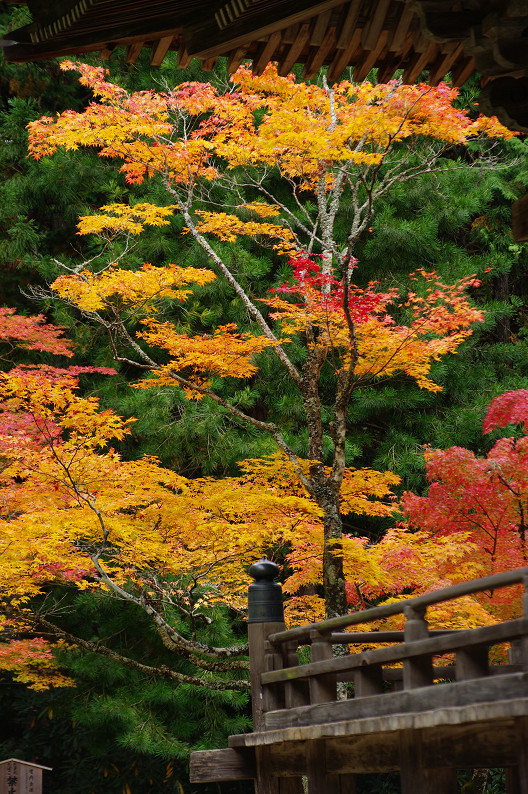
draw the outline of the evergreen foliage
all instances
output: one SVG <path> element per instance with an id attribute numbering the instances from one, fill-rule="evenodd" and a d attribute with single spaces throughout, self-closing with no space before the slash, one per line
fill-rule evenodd
<path id="1" fill-rule="evenodd" d="M 434 378 L 443 388 L 441 395 L 430 395 L 402 378 L 378 385 L 351 402 L 348 465 L 361 461 L 380 469 L 389 468 L 402 476 L 404 489 L 424 490 L 423 444 L 441 448 L 457 444 L 482 454 L 491 442 L 481 436 L 482 419 L 492 396 L 525 385 L 528 374 L 528 248 L 512 242 L 509 206 L 528 187 L 527 143 L 519 139 L 502 144 L 509 167 L 485 173 L 458 169 L 456 159 L 441 181 L 432 176 L 396 188 L 378 207 L 371 229 L 358 247 L 362 280 L 387 280 L 389 286 L 407 284 L 409 270 L 434 268 L 447 281 L 475 271 L 483 281 L 473 298 L 487 312 L 486 321 L 458 354 L 435 367 Z M 75 692 L 30 693 L 4 679 L 0 699 L 15 733 L 3 734 L 0 746 L 3 755 L 38 756 L 39 762 L 55 766 L 52 790 L 72 794 L 94 791 L 121 792 L 129 784 L 132 791 L 180 791 L 188 749 L 221 746 L 227 735 L 246 729 L 245 697 L 233 692 L 209 692 L 201 699 L 187 687 L 146 681 L 94 656 L 67 652 L 60 661 L 79 684 Z M 156 200 L 156 185 L 129 186 L 93 154 L 60 155 L 37 165 L 26 157 L 28 120 L 69 107 L 80 109 L 88 98 L 76 81 L 51 64 L 0 67 L 0 134 L 4 143 L 0 152 L 0 302 L 29 313 L 36 310 L 19 288 L 48 283 L 59 274 L 55 258 L 71 264 L 96 253 L 91 244 L 75 236 L 76 219 L 109 200 Z M 147 392 L 130 390 L 127 382 L 137 374 L 122 367 L 119 376 L 96 383 L 101 400 L 122 415 L 138 417 L 132 438 L 120 447 L 127 459 L 155 453 L 164 464 L 187 476 L 235 473 L 238 460 L 270 453 L 270 442 L 251 429 L 243 428 L 209 402 L 187 403 L 177 392 L 164 392 L 154 401 Z M 62 593 L 68 606 L 63 625 L 90 636 L 91 616 L 96 612 L 98 632 L 139 657 L 164 659 L 164 651 L 146 623 L 111 599 Z M 260 418 L 272 418 L 286 429 L 286 441 L 300 453 L 306 445 L 300 404 L 268 356 L 256 376 L 235 394 L 239 404 Z M 178 319 L 195 333 L 206 333 L 214 324 L 234 321 L 244 326 L 244 310 L 219 280 L 197 291 L 194 302 Z M 251 240 L 225 247 L 241 281 L 261 296 L 286 280 L 283 266 Z M 128 260 L 132 269 L 143 262 L 205 265 L 204 256 L 192 241 L 162 229 L 147 230 Z M 195 62 L 184 73 L 170 55 L 153 77 L 146 53 L 130 68 L 119 51 L 109 66 L 126 86 L 137 89 L 205 78 Z M 77 324 L 68 309 L 47 303 L 43 308 L 50 318 L 69 327 L 75 342 L 78 364 L 110 365 L 102 337 Z M 220 611 L 210 628 L 216 645 L 231 641 L 230 615 Z M 354 518 L 352 530 L 379 538 L 386 524 L 380 519 Z M 396 791 L 380 780 L 365 780 L 365 792 Z M 220 205 L 231 200 L 219 188 L 215 196 Z M 214 79 L 225 81 L 222 63 Z M 175 769 L 168 780 L 169 759 Z M 3 12 L 0 23 L 6 25 L 9 17 Z"/>

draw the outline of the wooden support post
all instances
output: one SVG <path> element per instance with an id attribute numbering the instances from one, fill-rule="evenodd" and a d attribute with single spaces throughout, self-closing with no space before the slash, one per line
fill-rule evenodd
<path id="1" fill-rule="evenodd" d="M 264 712 L 284 705 L 284 692 L 276 688 L 263 691 L 261 680 L 262 672 L 282 668 L 286 662 L 292 666 L 297 659 L 296 647 L 288 646 L 282 652 L 280 648 L 275 648 L 267 639 L 270 634 L 284 630 L 281 586 L 272 581 L 279 571 L 277 564 L 263 559 L 250 567 L 250 574 L 257 580 L 249 587 L 248 600 L 248 634 L 253 722 L 253 731 L 264 730 Z M 301 778 L 280 778 L 272 773 L 276 771 L 271 755 L 271 749 L 265 746 L 256 748 L 256 765 L 255 794 L 303 794 Z M 290 690 L 289 698 L 295 700 L 296 694 L 295 690 Z"/>
<path id="2" fill-rule="evenodd" d="M 431 685 L 433 681 L 433 663 L 432 656 L 425 656 L 423 657 L 417 657 L 404 661 L 403 668 L 404 668 L 403 675 L 404 689 L 411 689 L 419 687 Z M 406 621 L 404 629 L 405 642 L 411 642 L 415 640 L 426 639 L 429 635 L 428 628 L 428 624 L 425 619 L 426 607 L 414 607 L 406 606 L 404 610 Z"/>
<path id="3" fill-rule="evenodd" d="M 266 746 L 256 748 L 257 777 L 255 784 L 255 794 L 280 794 L 280 787 L 279 778 L 273 775 L 273 764 L 271 758 L 270 748 Z"/>
<path id="4" fill-rule="evenodd" d="M 355 775 L 351 774 L 340 774 L 339 777 L 339 783 L 340 787 L 339 790 L 340 794 L 356 794 L 357 791 Z"/>
<path id="5" fill-rule="evenodd" d="M 516 242 L 528 241 L 528 194 L 523 196 L 512 204 L 512 227 L 513 237 Z"/>
<path id="6" fill-rule="evenodd" d="M 284 684 L 284 702 L 285 708 L 293 708 L 309 704 L 309 690 L 307 682 L 302 680 L 293 680 Z M 297 642 L 285 644 L 283 651 L 283 667 L 292 667 L 300 665 L 297 653 Z"/>
<path id="7" fill-rule="evenodd" d="M 506 794 L 520 794 L 518 776 L 518 771 L 517 767 L 509 767 L 505 769 L 506 787 Z"/>
<path id="8" fill-rule="evenodd" d="M 401 794 L 455 794 L 457 790 L 457 778 L 456 769 L 444 768 L 437 768 L 429 769 L 424 767 L 423 760 L 422 738 L 421 731 L 400 731 L 399 740 L 400 772 L 401 780 Z"/>
<path id="9" fill-rule="evenodd" d="M 325 739 L 321 739 L 308 742 L 307 753 L 307 766 L 308 794 L 341 794 L 340 776 L 337 774 L 328 774 L 327 772 Z"/>
<path id="10" fill-rule="evenodd" d="M 329 675 L 324 675 L 314 676 L 310 678 L 310 704 L 316 704 L 336 701 L 337 691 L 335 674 Z M 321 661 L 332 658 L 333 653 L 329 635 L 323 635 L 316 631 L 310 632 L 311 646 L 311 662 Z"/>
<path id="11" fill-rule="evenodd" d="M 507 794 L 528 794 L 528 718 L 519 718 L 515 721 L 516 741 L 516 753 L 518 761 L 518 765 L 506 769 L 506 790 Z"/>
<path id="12" fill-rule="evenodd" d="M 489 649 L 487 645 L 479 645 L 461 649 L 456 652 L 456 680 L 467 680 L 467 679 L 484 677 L 489 675 L 489 662 L 488 655 Z"/>
<path id="13" fill-rule="evenodd" d="M 280 709 L 285 707 L 284 692 L 283 686 L 279 684 L 273 684 L 262 687 L 262 705 L 264 713 Z M 264 662 L 263 671 L 270 672 L 282 668 L 282 655 L 271 643 L 266 640 L 264 644 Z"/>
<path id="14" fill-rule="evenodd" d="M 518 794 L 528 794 L 528 718 L 524 717 L 517 719 L 515 723 L 516 727 L 517 749 L 517 778 Z"/>
<path id="15" fill-rule="evenodd" d="M 248 623 L 248 635 L 250 662 L 250 671 L 252 706 L 253 724 L 254 731 L 262 730 L 264 726 L 264 700 L 261 682 L 261 674 L 270 663 L 269 653 L 266 660 L 265 644 L 270 634 L 284 629 L 284 623 L 276 622 L 267 623 Z"/>
<path id="16" fill-rule="evenodd" d="M 354 697 L 357 698 L 383 693 L 383 671 L 381 665 L 370 665 L 367 667 L 358 669 L 354 674 Z"/>
<path id="17" fill-rule="evenodd" d="M 273 582 L 273 578 L 278 574 L 279 570 L 275 563 L 264 558 L 250 567 L 250 574 L 257 580 L 248 589 L 248 634 L 253 723 L 253 731 L 263 730 L 265 705 L 261 680 L 261 673 L 282 666 L 282 657 L 275 657 L 275 651 L 270 645 L 266 646 L 268 635 L 285 629 L 282 604 L 282 591 L 280 585 Z"/>
<path id="18" fill-rule="evenodd" d="M 525 635 L 519 638 L 517 648 L 518 646 L 519 652 L 518 663 L 522 664 L 524 672 L 528 672 L 528 635 Z M 528 618 L 528 577 L 523 578 L 524 593 L 522 601 L 523 613 L 524 619 Z"/>

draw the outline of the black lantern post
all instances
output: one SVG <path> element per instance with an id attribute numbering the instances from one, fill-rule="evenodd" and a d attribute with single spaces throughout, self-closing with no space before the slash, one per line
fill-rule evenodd
<path id="1" fill-rule="evenodd" d="M 264 557 L 251 566 L 248 573 L 256 580 L 248 588 L 248 641 L 249 645 L 253 724 L 254 732 L 263 728 L 263 713 L 262 690 L 260 677 L 265 665 L 265 644 L 269 635 L 275 632 L 281 631 L 285 628 L 281 585 L 273 581 L 280 571 L 279 567 L 273 562 Z"/>

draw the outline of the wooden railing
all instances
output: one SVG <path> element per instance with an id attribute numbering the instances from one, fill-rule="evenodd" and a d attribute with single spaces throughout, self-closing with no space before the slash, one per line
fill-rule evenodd
<path id="1" fill-rule="evenodd" d="M 442 590 L 297 628 L 272 632 L 265 641 L 260 674 L 261 691 L 253 694 L 262 704 L 265 728 L 285 727 L 290 724 L 308 724 L 319 721 L 340 719 L 343 713 L 354 714 L 349 704 L 339 709 L 338 684 L 353 682 L 353 687 L 347 687 L 347 701 L 369 698 L 369 702 L 354 709 L 358 715 L 393 713 L 418 708 L 418 697 L 405 698 L 398 692 L 431 687 L 436 680 L 461 682 L 492 678 L 481 698 L 508 696 L 508 691 L 498 677 L 528 669 L 528 595 L 523 598 L 524 617 L 494 625 L 459 631 L 430 631 L 426 618 L 428 607 L 465 596 L 521 584 L 528 589 L 528 567 L 448 587 Z M 405 615 L 404 632 L 363 631 L 345 633 L 341 630 L 359 624 L 363 625 L 399 614 Z M 464 687 L 457 687 L 457 696 L 449 695 L 448 687 L 436 686 L 427 695 L 420 693 L 423 706 L 429 708 L 467 700 L 471 695 L 464 695 Z M 510 664 L 489 665 L 490 646 L 510 642 Z M 392 643 L 389 647 L 335 655 L 335 646 Z M 294 713 L 270 713 L 288 709 L 332 703 L 333 707 Z M 310 661 L 300 665 L 297 652 L 299 646 L 309 647 Z M 434 660 L 447 654 L 455 656 L 455 664 L 435 665 Z M 475 686 L 465 687 L 473 693 Z"/>
<path id="2" fill-rule="evenodd" d="M 281 612 L 282 606 L 280 587 L 272 581 L 277 567 L 265 560 L 253 566 L 256 583 L 250 587 L 249 639 L 254 733 L 230 736 L 228 749 L 193 752 L 191 759 L 191 779 L 195 782 L 254 779 L 257 794 L 302 794 L 307 784 L 309 794 L 355 794 L 357 774 L 400 771 L 402 794 L 456 794 L 457 769 L 488 766 L 507 768 L 507 794 L 528 794 L 528 567 L 448 587 L 442 590 L 286 631 Z M 426 609 L 443 602 L 521 584 L 524 588 L 516 619 L 465 630 L 429 630 Z M 404 631 L 363 631 L 363 625 L 399 614 L 405 617 Z M 490 664 L 490 647 L 508 644 L 509 659 L 500 664 Z M 376 647 L 352 652 L 355 645 Z"/>

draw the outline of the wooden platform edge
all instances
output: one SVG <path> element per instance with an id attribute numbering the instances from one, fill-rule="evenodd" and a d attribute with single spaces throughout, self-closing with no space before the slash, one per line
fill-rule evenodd
<path id="1" fill-rule="evenodd" d="M 252 733 L 233 735 L 229 737 L 230 748 L 245 748 L 287 742 L 302 742 L 324 738 L 362 736 L 369 734 L 395 732 L 406 730 L 425 730 L 445 726 L 487 722 L 495 720 L 520 718 L 528 716 L 528 697 L 483 703 L 439 708 L 415 713 L 396 714 L 324 723 L 307 726 L 288 727 Z"/>
<path id="2" fill-rule="evenodd" d="M 252 779 L 256 777 L 256 769 L 255 752 L 253 748 L 228 748 L 212 750 L 195 751 L 190 754 L 190 783 L 203 783 Z"/>

